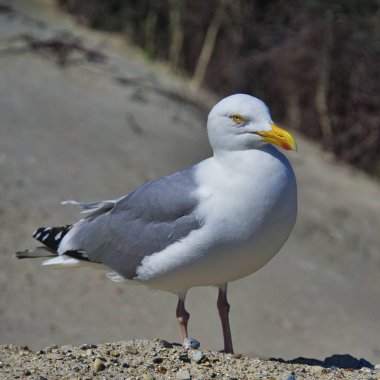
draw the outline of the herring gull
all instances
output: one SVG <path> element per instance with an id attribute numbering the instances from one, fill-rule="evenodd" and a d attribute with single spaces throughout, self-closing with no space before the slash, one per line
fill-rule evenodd
<path id="1" fill-rule="evenodd" d="M 149 287 L 175 293 L 178 297 L 176 315 L 179 323 L 182 342 L 189 338 L 187 329 L 189 314 L 185 308 L 185 300 L 188 289 L 198 286 L 215 286 L 219 288 L 217 304 L 222 326 L 225 352 L 232 353 L 233 347 L 229 322 L 229 305 L 227 299 L 227 284 L 255 272 L 268 262 L 281 248 L 288 238 L 295 224 L 297 211 L 297 190 L 295 176 L 291 165 L 285 156 L 272 145 L 276 145 L 286 150 L 296 150 L 296 143 L 291 134 L 273 123 L 267 105 L 257 98 L 243 94 L 236 94 L 220 100 L 209 113 L 207 125 L 208 136 L 214 155 L 190 167 L 148 183 L 118 199 L 92 203 L 66 202 L 79 205 L 86 214 L 84 218 L 68 226 L 37 229 L 33 236 L 44 245 L 47 255 L 55 256 L 43 262 L 45 266 L 71 267 L 90 263 L 107 266 L 113 270 L 116 277 L 144 284 Z M 41 249 L 17 253 L 18 258 L 41 256 Z"/>

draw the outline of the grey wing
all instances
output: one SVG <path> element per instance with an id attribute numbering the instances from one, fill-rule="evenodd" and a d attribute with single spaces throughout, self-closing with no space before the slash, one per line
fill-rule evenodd
<path id="1" fill-rule="evenodd" d="M 155 181 L 145 184 L 134 192 L 116 201 L 106 201 L 95 204 L 81 205 L 89 213 L 87 217 L 76 223 L 62 241 L 59 250 L 60 254 L 72 251 L 80 252 L 88 260 L 105 264 L 121 275 L 127 278 L 132 278 L 136 276 L 136 270 L 144 257 L 160 251 L 189 234 L 192 230 L 199 229 L 201 221 L 197 220 L 194 214 L 198 201 L 195 195 L 196 184 L 194 178 L 195 167 L 191 167 Z"/>

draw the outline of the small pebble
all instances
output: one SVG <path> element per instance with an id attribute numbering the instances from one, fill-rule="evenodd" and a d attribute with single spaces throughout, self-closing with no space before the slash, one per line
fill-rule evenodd
<path id="1" fill-rule="evenodd" d="M 296 377 L 293 375 L 289 375 L 283 380 L 296 380 Z"/>
<path id="2" fill-rule="evenodd" d="M 138 354 L 138 352 L 134 347 L 130 346 L 125 346 L 124 351 L 125 353 L 134 355 Z"/>
<path id="3" fill-rule="evenodd" d="M 93 367 L 95 371 L 96 372 L 97 372 L 101 371 L 105 369 L 105 365 L 103 363 L 101 359 L 97 358 L 94 360 Z"/>
<path id="4" fill-rule="evenodd" d="M 142 380 L 153 380 L 155 379 L 153 375 L 151 374 L 144 374 L 142 378 L 144 379 Z"/>
<path id="5" fill-rule="evenodd" d="M 193 338 L 186 338 L 183 343 L 183 345 L 185 348 L 198 349 L 200 346 L 200 342 L 197 340 Z"/>
<path id="6" fill-rule="evenodd" d="M 160 364 L 157 368 L 157 371 L 160 373 L 165 374 L 167 372 L 167 368 L 161 365 Z"/>
<path id="7" fill-rule="evenodd" d="M 165 340 L 161 339 L 163 340 L 159 340 L 160 345 L 164 348 L 173 348 L 173 345 Z"/>
<path id="8" fill-rule="evenodd" d="M 198 364 L 200 363 L 205 356 L 203 352 L 199 350 L 198 350 L 194 352 L 192 356 L 193 361 L 194 361 Z"/>
<path id="9" fill-rule="evenodd" d="M 116 350 L 112 350 L 110 353 L 111 356 L 115 357 L 119 357 L 120 356 L 120 352 Z"/>
<path id="10" fill-rule="evenodd" d="M 374 367 L 375 370 L 380 370 L 380 364 L 376 364 Z"/>
<path id="11" fill-rule="evenodd" d="M 65 353 L 70 352 L 72 352 L 72 346 L 68 345 L 64 345 L 60 347 L 60 351 Z"/>
<path id="12" fill-rule="evenodd" d="M 179 356 L 179 360 L 180 360 L 186 363 L 190 363 L 190 359 L 187 354 L 180 354 Z"/>
<path id="13" fill-rule="evenodd" d="M 52 352 L 58 348 L 58 346 L 56 345 L 51 345 L 53 346 L 46 347 L 45 350 L 47 352 Z"/>
<path id="14" fill-rule="evenodd" d="M 155 357 L 154 359 L 153 357 L 153 363 L 157 364 L 161 364 L 163 362 L 163 358 L 159 357 Z"/>
<path id="15" fill-rule="evenodd" d="M 191 378 L 190 374 L 188 370 L 181 370 L 177 372 L 176 377 L 179 380 L 191 380 Z"/>

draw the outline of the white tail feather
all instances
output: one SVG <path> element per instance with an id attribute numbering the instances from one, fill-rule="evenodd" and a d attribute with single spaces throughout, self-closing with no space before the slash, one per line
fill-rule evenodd
<path id="1" fill-rule="evenodd" d="M 103 264 L 95 262 L 84 260 L 79 260 L 75 258 L 62 254 L 58 256 L 48 260 L 43 261 L 41 265 L 46 266 L 52 267 L 54 269 L 60 269 L 84 267 L 91 267 L 92 269 L 103 270 L 109 270 L 109 268 Z"/>
<path id="2" fill-rule="evenodd" d="M 83 261 L 73 258 L 63 254 L 63 255 L 58 256 L 48 260 L 43 261 L 41 265 L 44 266 L 50 266 L 59 268 L 60 267 L 74 267 L 79 266 L 81 265 Z"/>

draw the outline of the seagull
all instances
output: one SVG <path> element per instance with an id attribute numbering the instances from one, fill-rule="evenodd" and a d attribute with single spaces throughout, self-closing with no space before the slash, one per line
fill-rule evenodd
<path id="1" fill-rule="evenodd" d="M 288 238 L 295 224 L 297 212 L 297 190 L 295 174 L 289 161 L 274 145 L 287 150 L 296 150 L 296 142 L 289 132 L 279 127 L 272 121 L 269 110 L 264 102 L 252 96 L 244 94 L 235 94 L 222 99 L 211 110 L 208 116 L 207 129 L 213 156 L 194 165 L 145 184 L 121 198 L 91 203 L 68 201 L 62 203 L 79 205 L 86 216 L 73 224 L 62 227 L 39 227 L 32 236 L 45 246 L 16 254 L 17 258 L 51 256 L 41 265 L 68 268 L 88 264 L 110 268 L 116 280 L 121 278 L 178 295 L 176 313 L 182 341 L 188 340 L 188 323 L 190 315 L 185 308 L 186 293 L 190 288 L 200 286 L 214 286 L 218 288 L 217 306 L 222 326 L 224 342 L 224 353 L 234 353 L 229 320 L 230 306 L 227 299 L 227 283 L 254 273 L 267 263 L 282 247 Z"/>

